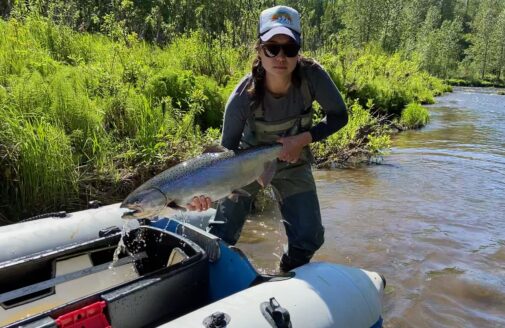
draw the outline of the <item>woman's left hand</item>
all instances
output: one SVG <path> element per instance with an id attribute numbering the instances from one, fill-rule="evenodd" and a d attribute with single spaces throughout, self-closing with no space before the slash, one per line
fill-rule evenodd
<path id="1" fill-rule="evenodd" d="M 312 138 L 310 132 L 304 132 L 298 135 L 287 137 L 282 137 L 277 140 L 277 142 L 283 145 L 282 149 L 278 157 L 280 160 L 285 161 L 291 163 L 295 163 L 299 160 L 303 147 L 304 147 L 312 142 Z"/>

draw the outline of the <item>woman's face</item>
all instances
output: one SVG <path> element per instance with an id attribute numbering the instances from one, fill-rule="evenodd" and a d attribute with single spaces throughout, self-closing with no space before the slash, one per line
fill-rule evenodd
<path id="1" fill-rule="evenodd" d="M 296 67 L 299 55 L 292 57 L 287 57 L 283 49 L 274 57 L 269 57 L 265 54 L 265 50 L 266 50 L 264 45 L 260 45 L 259 54 L 261 59 L 262 65 L 268 75 L 272 75 L 282 77 L 290 76 Z M 277 45 L 296 44 L 289 36 L 285 35 L 276 35 L 263 44 L 279 44 Z"/>

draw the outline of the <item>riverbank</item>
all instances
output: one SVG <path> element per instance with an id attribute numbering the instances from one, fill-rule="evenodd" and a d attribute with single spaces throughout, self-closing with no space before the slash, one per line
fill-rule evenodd
<path id="1" fill-rule="evenodd" d="M 448 79 L 444 81 L 449 85 L 453 86 L 472 87 L 492 87 L 505 89 L 505 84 L 503 81 L 499 81 L 477 80 L 472 80 L 452 79 Z"/>
<path id="2" fill-rule="evenodd" d="M 141 41 L 132 34 L 120 39 L 114 39 L 98 34 L 79 33 L 45 19 L 28 17 L 24 20 L 0 20 L 0 177 L 0 222 L 7 223 L 45 212 L 59 210 L 70 211 L 86 207 L 87 201 L 97 199 L 104 203 L 118 202 L 130 191 L 148 178 L 177 163 L 200 154 L 205 147 L 219 141 L 222 114 L 226 100 L 235 85 L 249 69 L 253 54 L 249 46 L 238 48 L 205 41 L 200 31 L 178 38 L 169 45 L 161 47 Z M 366 160 L 382 155 L 389 146 L 389 123 L 402 121 L 407 104 L 430 103 L 436 95 L 448 89 L 444 84 L 421 70 L 419 63 L 404 60 L 400 54 L 388 55 L 372 47 L 359 51 L 350 48 L 337 54 L 325 53 L 317 56 L 343 94 L 350 112 L 350 121 L 347 126 L 324 142 L 312 145 L 319 167 L 332 167 L 349 161 Z M 316 121 L 324 116 L 316 105 Z"/>

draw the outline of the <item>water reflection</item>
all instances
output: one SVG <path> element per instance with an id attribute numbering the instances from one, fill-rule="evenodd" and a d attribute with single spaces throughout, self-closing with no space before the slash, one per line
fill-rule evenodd
<path id="1" fill-rule="evenodd" d="M 385 304 L 385 327 L 505 327 L 505 135 L 505 96 L 499 96 L 491 89 L 476 89 L 462 88 L 453 93 L 440 97 L 437 104 L 429 106 L 431 118 L 430 124 L 422 130 L 405 132 L 395 136 L 392 154 L 386 157 L 383 165 L 360 168 L 315 172 L 326 234 L 326 242 L 315 259 L 358 266 L 383 273 L 388 279 Z M 285 238 L 278 211 L 273 206 L 258 218 L 248 221 L 239 245 L 263 272 L 275 271 Z"/>

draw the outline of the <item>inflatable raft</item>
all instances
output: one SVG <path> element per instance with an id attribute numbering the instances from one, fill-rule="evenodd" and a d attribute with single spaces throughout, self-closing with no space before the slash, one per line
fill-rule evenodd
<path id="1" fill-rule="evenodd" d="M 41 328 L 54 327 L 242 327 L 382 327 L 381 304 L 385 281 L 378 273 L 331 263 L 310 263 L 284 275 L 269 276 L 259 274 L 240 250 L 226 244 L 203 229 L 214 212 L 194 213 L 183 221 L 172 218 L 162 218 L 156 221 L 130 222 L 127 229 L 123 229 L 125 222 L 121 218 L 123 211 L 118 204 L 72 213 L 60 218 L 52 217 L 0 227 L 0 326 Z"/>

